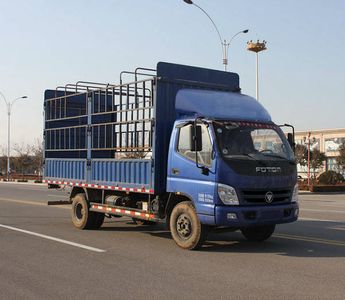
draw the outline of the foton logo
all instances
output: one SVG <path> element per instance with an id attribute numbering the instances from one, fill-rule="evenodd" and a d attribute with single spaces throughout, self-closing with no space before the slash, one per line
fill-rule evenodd
<path id="1" fill-rule="evenodd" d="M 256 167 L 256 172 L 259 173 L 279 173 L 281 172 L 281 168 L 279 167 Z"/>

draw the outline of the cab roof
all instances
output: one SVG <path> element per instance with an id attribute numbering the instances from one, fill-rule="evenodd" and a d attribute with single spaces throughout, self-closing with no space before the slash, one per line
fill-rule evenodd
<path id="1" fill-rule="evenodd" d="M 192 89 L 182 89 L 177 92 L 175 107 L 177 113 L 181 118 L 189 116 L 198 117 L 203 117 L 213 119 L 236 120 L 244 120 L 256 122 L 272 122 L 271 117 L 265 108 L 255 99 L 249 96 L 234 92 L 228 92 L 208 90 Z"/>

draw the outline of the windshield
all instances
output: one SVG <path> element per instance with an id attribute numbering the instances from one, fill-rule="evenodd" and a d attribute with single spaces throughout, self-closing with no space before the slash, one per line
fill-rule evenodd
<path id="1" fill-rule="evenodd" d="M 238 122 L 220 122 L 216 121 L 213 122 L 218 144 L 222 153 L 225 158 L 242 158 L 262 160 L 264 159 L 271 160 L 275 160 L 284 159 L 294 161 L 294 156 L 290 146 L 287 141 L 284 134 L 278 126 L 269 124 Z"/>

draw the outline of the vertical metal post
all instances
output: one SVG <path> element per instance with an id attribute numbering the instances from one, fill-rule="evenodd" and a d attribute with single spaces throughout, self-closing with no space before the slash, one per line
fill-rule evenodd
<path id="1" fill-rule="evenodd" d="M 259 102 L 259 55 L 257 51 L 256 56 L 256 98 Z"/>
<path id="2" fill-rule="evenodd" d="M 59 99 L 59 118 L 62 118 L 62 99 Z"/>
<path id="3" fill-rule="evenodd" d="M 224 72 L 225 71 L 227 71 L 228 57 L 228 49 L 229 45 L 226 41 L 225 39 L 223 43 L 222 41 L 223 55 Z"/>
<path id="4" fill-rule="evenodd" d="M 126 114 L 125 120 L 127 125 L 126 126 L 126 133 L 125 142 L 126 152 L 128 152 L 129 144 L 129 114 L 128 110 L 130 109 L 130 94 L 129 85 L 127 85 L 127 89 L 126 106 L 126 110 L 125 114 Z M 132 112 L 133 114 L 133 111 Z"/>
<path id="5" fill-rule="evenodd" d="M 112 90 L 111 101 L 112 101 L 111 108 L 112 112 L 114 112 L 114 108 L 115 96 L 115 90 L 113 86 Z"/>
<path id="6" fill-rule="evenodd" d="M 118 146 L 120 149 L 122 146 L 122 83 L 121 81 L 120 90 L 119 105 L 119 109 L 120 113 L 119 114 L 119 118 L 120 124 L 118 126 L 119 130 L 119 134 L 118 137 L 119 137 L 118 141 L 118 145 L 115 146 Z"/>
<path id="7" fill-rule="evenodd" d="M 8 121 L 8 143 L 7 160 L 7 181 L 11 180 L 10 179 L 10 127 L 11 109 L 11 104 L 10 101 L 7 105 Z"/>
<path id="8" fill-rule="evenodd" d="M 46 149 L 48 148 L 47 145 L 47 133 L 45 129 L 46 129 L 46 123 L 47 117 L 46 112 L 47 104 L 48 103 L 44 102 L 44 109 L 42 113 L 43 113 L 43 133 L 42 150 L 43 148 L 42 155 L 42 168 L 40 171 L 42 172 L 41 175 L 39 171 L 39 174 L 38 175 L 44 176 L 45 172 L 45 165 Z M 40 179 L 39 177 L 38 180 Z"/>
<path id="9" fill-rule="evenodd" d="M 139 103 L 138 94 L 138 89 L 137 78 L 137 74 L 135 74 L 135 90 L 134 103 L 132 106 L 132 112 L 131 116 L 132 122 L 134 119 L 134 114 L 136 114 L 136 119 L 133 125 L 133 132 L 131 140 L 132 140 L 132 144 L 131 147 L 137 147 L 137 139 L 136 141 L 137 133 L 137 129 L 138 111 L 138 101 Z M 136 111 L 133 110 L 136 109 Z"/>
<path id="10" fill-rule="evenodd" d="M 311 133 L 309 131 L 308 136 L 308 187 L 310 187 L 310 137 Z"/>
<path id="11" fill-rule="evenodd" d="M 66 119 L 67 115 L 67 98 L 64 98 L 64 116 Z"/>
<path id="12" fill-rule="evenodd" d="M 86 179 L 86 183 L 91 181 L 91 168 L 92 148 L 92 136 L 91 132 L 92 128 L 92 107 L 93 103 L 92 98 L 94 94 L 95 93 L 90 93 L 88 89 L 86 94 L 87 100 L 87 152 L 86 169 L 87 171 L 85 181 Z"/>
<path id="13" fill-rule="evenodd" d="M 52 101 L 54 102 L 55 109 L 54 110 L 54 119 L 55 119 L 59 118 L 57 116 L 57 100 Z"/>
<path id="14" fill-rule="evenodd" d="M 143 85 L 143 98 L 142 113 L 142 117 L 143 121 L 145 118 L 146 106 L 146 85 L 144 80 Z M 145 145 L 145 121 L 142 122 L 142 137 L 141 146 L 143 150 L 141 151 L 144 151 Z"/>

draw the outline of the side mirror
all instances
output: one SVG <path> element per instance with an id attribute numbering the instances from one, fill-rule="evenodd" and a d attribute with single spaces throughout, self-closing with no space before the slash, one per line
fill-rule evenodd
<path id="1" fill-rule="evenodd" d="M 279 127 L 289 127 L 292 131 L 292 133 L 288 133 L 287 135 L 287 139 L 289 144 L 294 152 L 295 152 L 295 130 L 293 126 L 289 124 L 285 124 L 283 125 L 279 125 Z"/>
<path id="2" fill-rule="evenodd" d="M 202 151 L 202 129 L 200 125 L 193 125 L 195 126 L 190 126 L 190 145 L 191 151 Z"/>
<path id="3" fill-rule="evenodd" d="M 290 145 L 293 150 L 295 149 L 295 144 L 294 137 L 292 133 L 288 133 L 287 136 L 288 141 Z"/>

